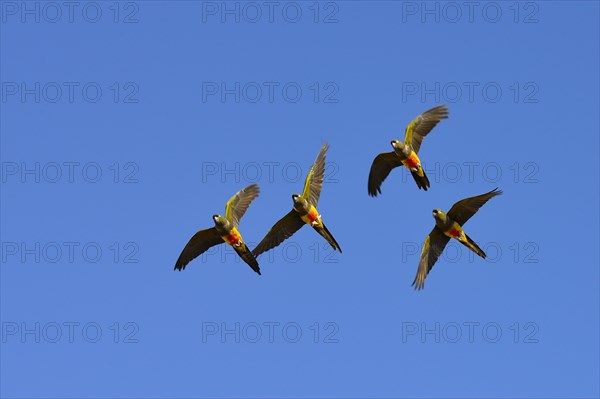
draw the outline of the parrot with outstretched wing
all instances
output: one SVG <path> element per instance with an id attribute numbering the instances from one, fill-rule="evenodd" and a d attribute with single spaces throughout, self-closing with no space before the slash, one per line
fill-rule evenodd
<path id="1" fill-rule="evenodd" d="M 324 178 L 326 153 L 328 149 L 328 144 L 324 143 L 321 149 L 305 180 L 304 189 L 302 194 L 292 194 L 293 208 L 269 230 L 266 235 L 253 251 L 253 255 L 257 256 L 279 245 L 285 240 L 290 237 L 304 225 L 308 224 L 328 242 L 334 250 L 342 251 L 339 245 L 331 233 L 324 224 L 321 216 L 316 208 L 318 204 Z"/>
<path id="2" fill-rule="evenodd" d="M 261 274 L 258 262 L 247 246 L 238 230 L 239 223 L 251 203 L 259 194 L 259 188 L 257 184 L 252 184 L 238 192 L 230 198 L 226 205 L 225 217 L 218 214 L 213 215 L 214 227 L 198 231 L 188 242 L 181 253 L 175 265 L 175 270 L 183 270 L 189 262 L 213 246 L 220 244 L 225 243 L 233 247 L 236 252 L 256 273 Z"/>
<path id="3" fill-rule="evenodd" d="M 496 188 L 488 193 L 464 199 L 455 203 L 447 213 L 439 209 L 432 210 L 435 221 L 435 226 L 425 240 L 422 250 L 421 255 L 416 276 L 412 284 L 417 290 L 423 289 L 425 279 L 451 238 L 455 239 L 475 253 L 485 259 L 486 255 L 482 249 L 464 232 L 463 226 L 488 200 L 503 193 Z"/>
<path id="4" fill-rule="evenodd" d="M 391 144 L 394 150 L 393 152 L 380 153 L 374 160 L 370 170 L 368 182 L 368 191 L 369 195 L 374 197 L 381 193 L 381 185 L 394 168 L 404 165 L 411 173 L 418 187 L 426 191 L 430 186 L 429 180 L 422 167 L 418 154 L 422 141 L 441 120 L 448 118 L 448 108 L 444 105 L 440 105 L 425 112 L 416 117 L 406 128 L 404 142 L 397 140 L 392 140 Z"/>

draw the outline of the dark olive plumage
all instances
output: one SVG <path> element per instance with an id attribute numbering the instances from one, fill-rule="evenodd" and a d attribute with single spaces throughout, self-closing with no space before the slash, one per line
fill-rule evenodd
<path id="1" fill-rule="evenodd" d="M 447 213 L 435 208 L 432 213 L 435 220 L 436 224 L 426 239 L 423 246 L 416 276 L 412 284 L 417 290 L 423 289 L 425 279 L 443 251 L 451 237 L 447 234 L 453 230 L 460 235 L 454 238 L 481 257 L 485 259 L 486 255 L 482 249 L 465 233 L 462 227 L 487 201 L 494 197 L 502 194 L 502 191 L 497 188 L 487 193 L 464 199 L 455 203 Z"/>
<path id="2" fill-rule="evenodd" d="M 404 142 L 397 140 L 392 140 L 393 152 L 380 153 L 374 160 L 371 167 L 368 180 L 368 194 L 374 197 L 381 193 L 381 185 L 393 169 L 403 165 L 403 161 L 407 161 L 413 151 L 418 155 L 422 141 L 441 120 L 448 118 L 448 108 L 444 105 L 440 105 L 426 111 L 415 118 L 405 129 L 405 137 Z M 417 168 L 409 169 L 419 189 L 427 190 L 430 186 L 430 182 L 425 173 L 419 164 Z"/>
<path id="3" fill-rule="evenodd" d="M 321 191 L 324 178 L 326 154 L 329 145 L 326 142 L 322 147 L 305 180 L 304 189 L 302 194 L 292 194 L 293 205 L 293 209 L 282 218 L 270 229 L 262 240 L 253 250 L 253 254 L 257 256 L 279 245 L 285 240 L 290 237 L 303 226 L 308 223 L 302 218 L 306 218 L 312 210 L 316 211 Z M 341 252 L 341 248 L 333 236 L 322 221 L 320 214 L 316 219 L 311 225 L 318 233 L 326 239 L 333 249 Z"/>
<path id="4" fill-rule="evenodd" d="M 219 215 L 213 215 L 214 227 L 198 231 L 189 241 L 184 248 L 176 262 L 174 269 L 180 271 L 184 269 L 190 261 L 197 257 L 213 246 L 224 243 L 224 237 L 237 232 L 237 228 L 241 219 L 251 203 L 259 194 L 259 188 L 257 184 L 252 184 L 233 195 L 226 204 L 225 218 Z M 240 234 L 239 237 L 239 242 L 232 246 L 236 252 L 257 274 L 261 274 L 258 262 L 252 254 Z"/>

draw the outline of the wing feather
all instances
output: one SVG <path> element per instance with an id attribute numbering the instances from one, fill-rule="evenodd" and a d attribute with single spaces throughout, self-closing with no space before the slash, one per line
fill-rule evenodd
<path id="1" fill-rule="evenodd" d="M 189 262 L 207 250 L 211 247 L 224 242 L 217 232 L 215 228 L 211 228 L 198 231 L 188 242 L 181 253 L 177 261 L 174 269 L 180 271 L 184 269 Z"/>
<path id="2" fill-rule="evenodd" d="M 502 191 L 497 188 L 487 193 L 480 195 L 463 199 L 454 204 L 447 214 L 448 217 L 462 226 L 489 200 L 494 197 L 502 194 Z"/>
<path id="3" fill-rule="evenodd" d="M 256 247 L 253 251 L 254 256 L 257 256 L 281 244 L 286 239 L 290 237 L 305 224 L 302 220 L 297 212 L 293 209 L 281 219 L 270 229 L 266 235 Z"/>
<path id="4" fill-rule="evenodd" d="M 241 219 L 247 210 L 250 204 L 259 194 L 260 190 L 257 184 L 253 184 L 239 191 L 230 198 L 226 205 L 226 210 L 225 217 L 236 227 L 238 226 Z"/>
<path id="5" fill-rule="evenodd" d="M 420 290 L 424 288 L 424 283 L 425 279 L 443 251 L 450 238 L 444 234 L 441 230 L 436 227 L 435 226 L 427 237 L 423 246 L 416 276 L 412 284 L 416 290 Z"/>
<path id="6" fill-rule="evenodd" d="M 381 193 L 381 186 L 383 182 L 394 168 L 402 165 L 400 158 L 394 152 L 380 153 L 374 160 L 371 167 L 368 180 L 368 191 L 369 195 L 374 197 Z"/>
<path id="7" fill-rule="evenodd" d="M 440 105 L 426 111 L 415 118 L 406 128 L 405 138 L 404 143 L 407 145 L 411 145 L 414 151 L 418 153 L 424 137 L 428 135 L 433 128 L 443 119 L 448 119 L 448 108 L 444 105 Z"/>
<path id="8" fill-rule="evenodd" d="M 321 148 L 319 153 L 308 174 L 306 178 L 302 196 L 309 201 L 309 203 L 316 207 L 318 204 L 324 178 L 325 168 L 326 153 L 329 147 L 327 143 L 324 143 Z"/>

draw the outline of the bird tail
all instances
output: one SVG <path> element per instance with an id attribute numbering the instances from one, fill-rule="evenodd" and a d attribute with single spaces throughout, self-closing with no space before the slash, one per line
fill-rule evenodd
<path id="1" fill-rule="evenodd" d="M 465 233 L 466 242 L 460 241 L 461 243 L 471 250 L 484 259 L 486 259 L 486 255 L 484 251 L 476 244 L 474 240 L 473 240 Z"/>
<path id="2" fill-rule="evenodd" d="M 341 248 L 333 236 L 327 228 L 324 223 L 321 223 L 322 227 L 323 228 L 315 227 L 315 229 L 319 234 L 325 238 L 327 242 L 331 245 L 334 250 L 338 250 L 341 254 L 342 252 Z"/>
<path id="3" fill-rule="evenodd" d="M 430 186 L 430 182 L 424 170 L 421 167 L 420 171 L 422 172 L 422 176 L 419 175 L 419 172 L 414 172 L 410 171 L 419 189 L 422 189 L 426 191 Z"/>
<path id="4" fill-rule="evenodd" d="M 243 243 L 243 247 L 234 247 L 235 250 L 245 263 L 247 263 L 257 274 L 261 275 L 259 265 L 255 257 L 245 243 Z"/>

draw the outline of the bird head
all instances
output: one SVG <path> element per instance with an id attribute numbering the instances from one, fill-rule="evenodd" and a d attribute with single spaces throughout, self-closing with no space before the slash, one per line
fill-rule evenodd
<path id="1" fill-rule="evenodd" d="M 305 204 L 306 200 L 299 194 L 294 194 L 293 193 L 292 198 L 294 205 L 294 207 L 299 209 Z"/>
<path id="2" fill-rule="evenodd" d="M 434 209 L 432 212 L 432 216 L 437 220 L 444 221 L 446 220 L 446 216 L 445 212 L 439 209 Z"/>
<path id="3" fill-rule="evenodd" d="M 226 219 L 222 216 L 218 214 L 214 214 L 216 215 L 213 215 L 213 220 L 216 226 L 224 226 L 226 223 Z"/>
<path id="4" fill-rule="evenodd" d="M 403 150 L 404 148 L 404 143 L 398 140 L 392 140 L 391 143 L 392 147 L 396 150 Z"/>

